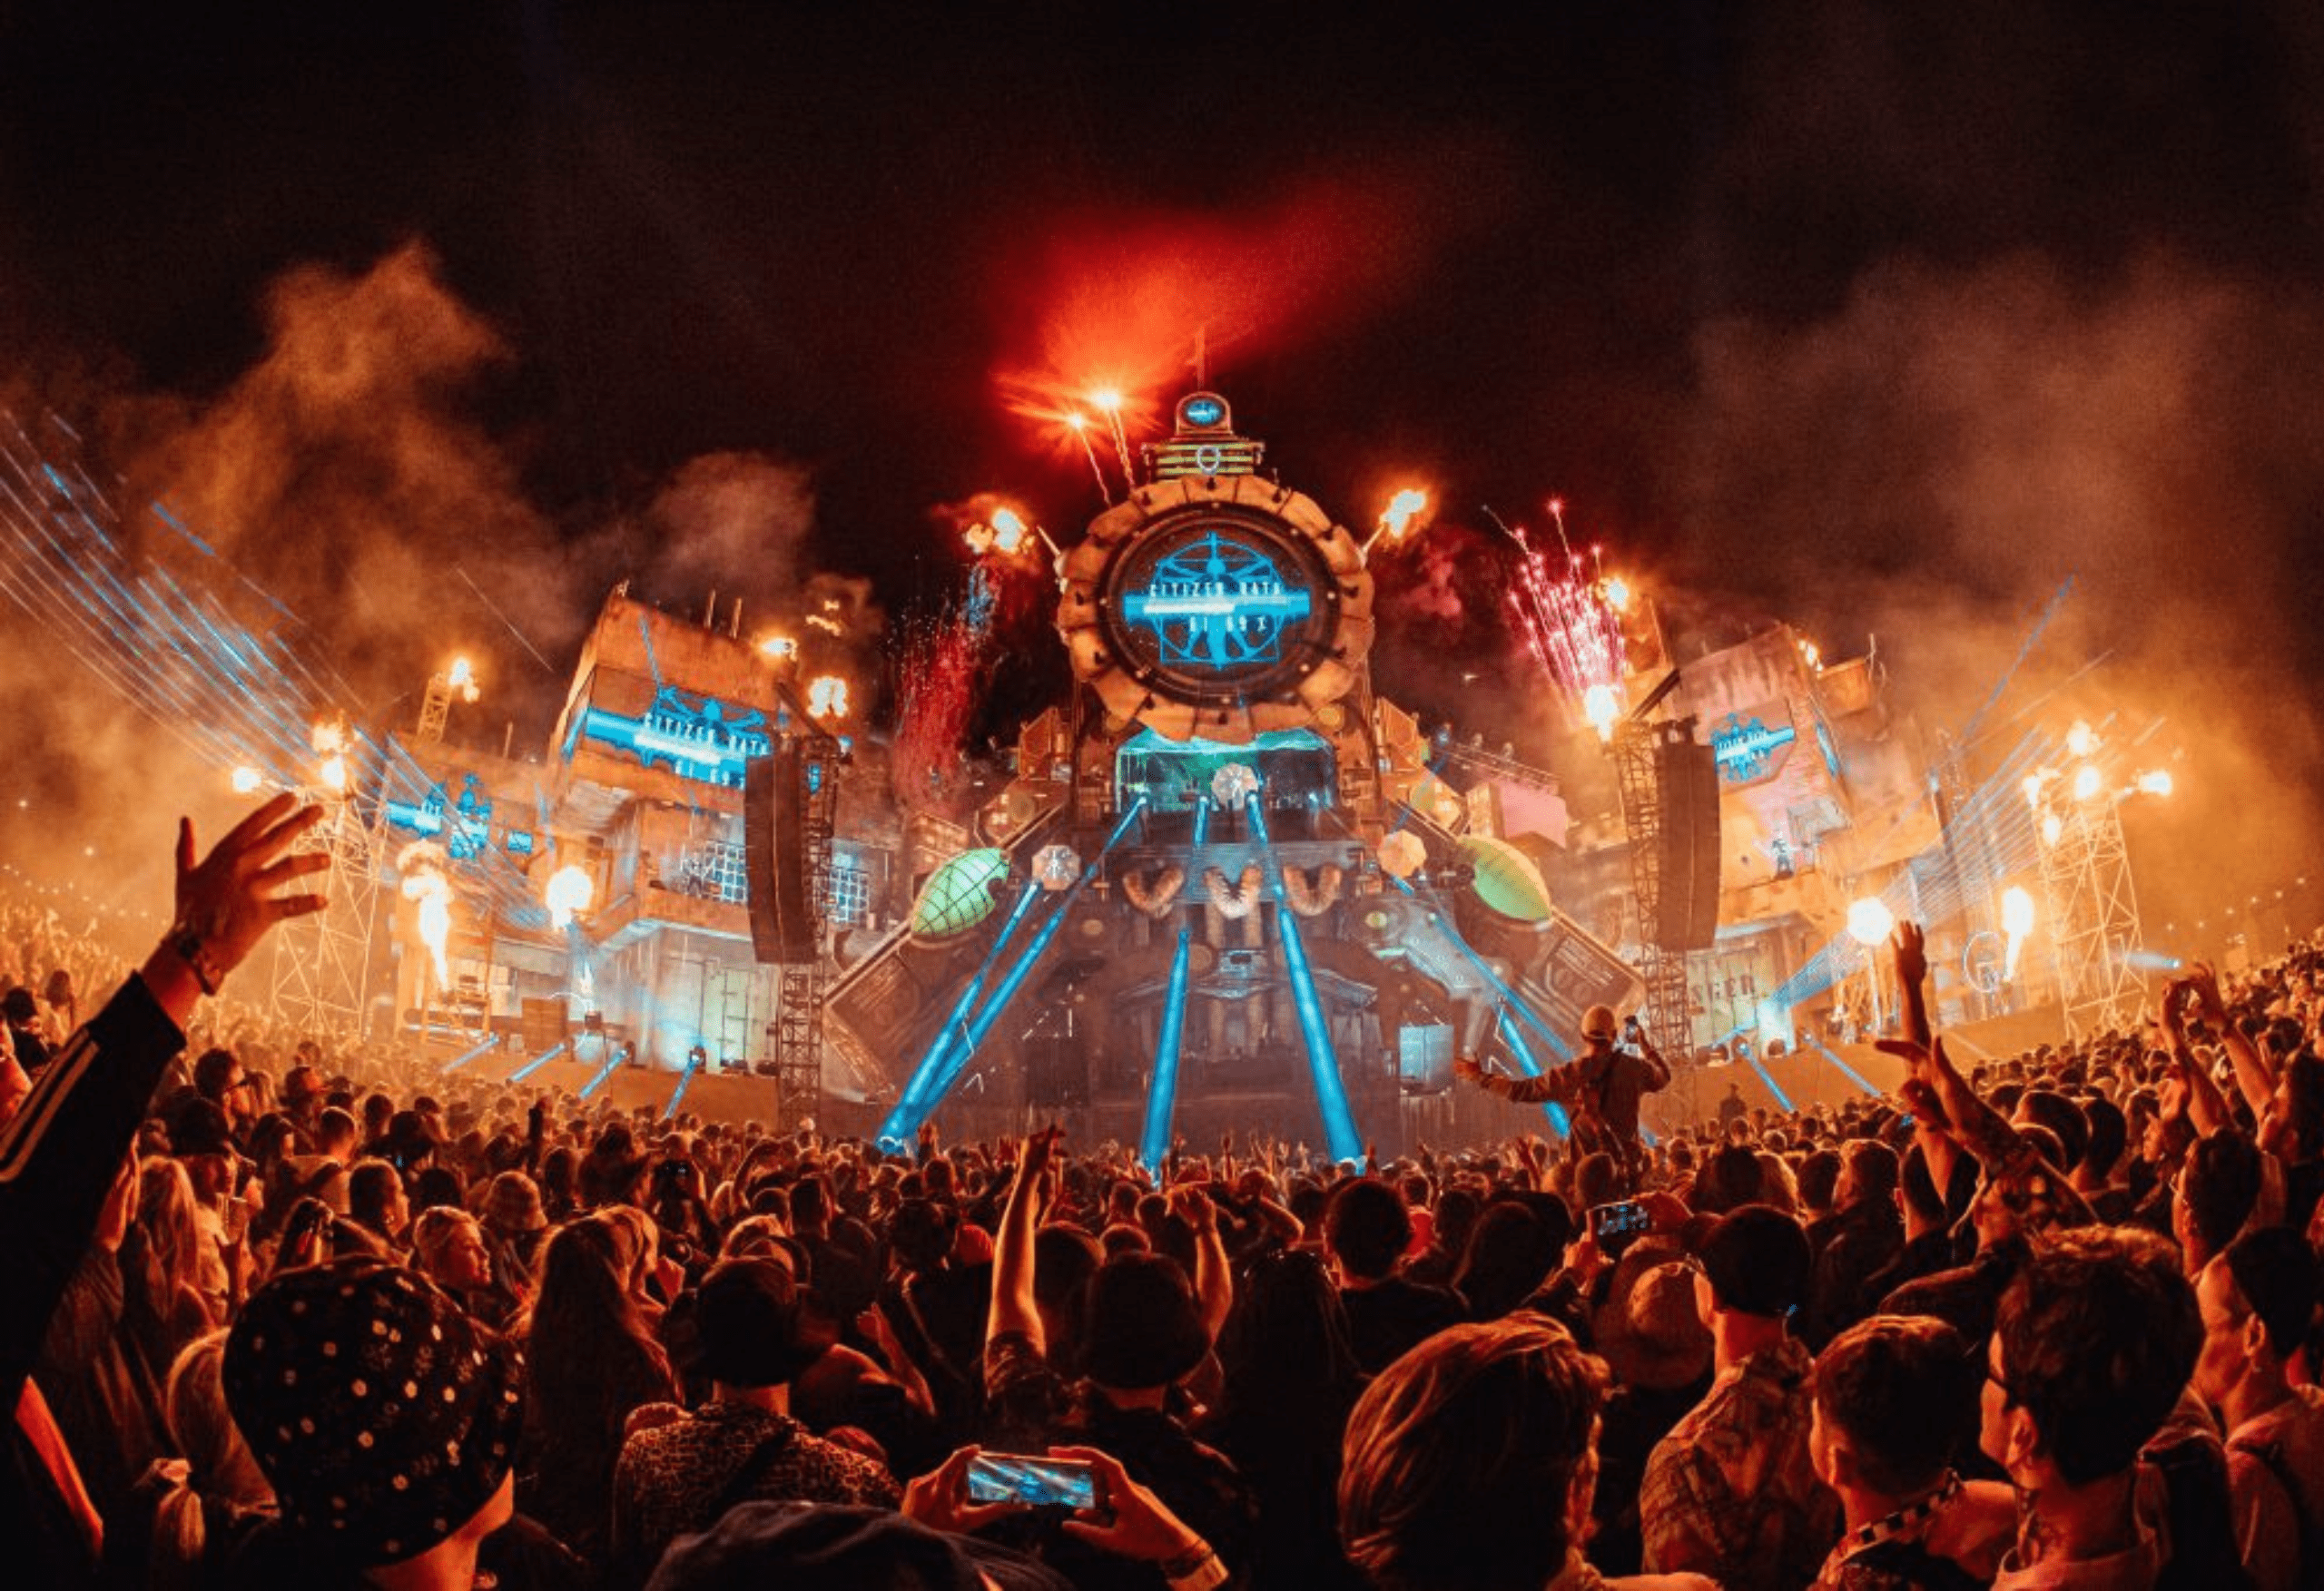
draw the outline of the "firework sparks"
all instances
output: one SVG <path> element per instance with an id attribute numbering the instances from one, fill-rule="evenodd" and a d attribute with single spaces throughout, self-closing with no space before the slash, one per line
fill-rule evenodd
<path id="1" fill-rule="evenodd" d="M 1621 708 L 1625 645 L 1620 614 L 1605 589 L 1607 583 L 1597 569 L 1595 549 L 1589 564 L 1566 543 L 1561 501 L 1552 500 L 1550 506 L 1558 526 L 1560 546 L 1557 559 L 1532 545 L 1522 529 L 1501 525 L 1521 551 L 1518 571 L 1507 594 L 1512 614 L 1533 658 L 1605 739 L 1610 739 Z"/>
<path id="2" fill-rule="evenodd" d="M 968 587 L 960 601 L 932 622 L 919 626 L 907 642 L 903 673 L 905 682 L 893 752 L 896 786 L 901 800 L 916 810 L 955 815 L 961 789 L 961 756 L 976 711 L 987 653 L 1000 610 L 1000 591 L 982 565 L 970 571 Z"/>

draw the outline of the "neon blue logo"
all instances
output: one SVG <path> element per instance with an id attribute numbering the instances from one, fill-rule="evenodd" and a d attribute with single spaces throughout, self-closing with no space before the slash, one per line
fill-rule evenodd
<path id="1" fill-rule="evenodd" d="M 1738 713 L 1731 713 L 1711 731 L 1710 742 L 1720 780 L 1728 784 L 1745 784 L 1767 776 L 1777 753 L 1787 748 L 1797 737 L 1797 729 L 1788 724 L 1770 731 L 1757 715 L 1746 721 Z"/>
<path id="2" fill-rule="evenodd" d="M 1182 411 L 1187 421 L 1194 426 L 1207 427 L 1217 425 L 1224 417 L 1225 410 L 1223 403 L 1214 398 L 1196 398 L 1188 399 Z"/>
<path id="3" fill-rule="evenodd" d="M 1199 543 L 1183 547 L 1155 563 L 1146 590 L 1126 594 L 1121 606 L 1124 621 L 1154 632 L 1160 665 L 1225 672 L 1270 664 L 1281 661 L 1284 627 L 1311 613 L 1311 594 L 1305 587 L 1287 585 L 1266 553 L 1213 530 Z"/>

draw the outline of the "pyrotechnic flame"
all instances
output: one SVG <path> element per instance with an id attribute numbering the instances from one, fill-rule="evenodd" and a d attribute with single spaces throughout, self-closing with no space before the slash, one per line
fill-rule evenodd
<path id="1" fill-rule="evenodd" d="M 406 848 L 397 858 L 396 867 L 403 875 L 399 889 L 403 897 L 416 903 L 415 927 L 430 955 L 438 989 L 449 987 L 447 949 L 450 927 L 451 886 L 442 871 L 443 854 L 439 848 L 423 840 Z"/>
<path id="2" fill-rule="evenodd" d="M 2096 744 L 2096 734 L 2086 722 L 2076 721 L 2071 727 L 2066 737 L 2067 749 L 2075 757 L 2090 756 Z"/>
<path id="3" fill-rule="evenodd" d="M 344 724 L 337 721 L 317 721 L 310 728 L 310 745 L 316 753 L 326 754 L 338 752 L 345 750 L 346 733 Z"/>
<path id="4" fill-rule="evenodd" d="M 846 681 L 837 676 L 826 675 L 819 677 L 810 683 L 808 695 L 808 712 L 815 718 L 845 718 L 849 712 L 849 688 Z"/>
<path id="5" fill-rule="evenodd" d="M 1863 898 L 1852 903 L 1847 909 L 1847 929 L 1851 937 L 1868 949 L 1885 942 L 1895 930 L 1895 918 L 1890 908 L 1878 898 Z"/>
<path id="6" fill-rule="evenodd" d="M 2075 771 L 2073 783 L 2073 794 L 2077 800 L 2089 801 L 2097 799 L 2102 791 L 2103 780 L 2101 770 L 2093 763 L 2083 763 Z"/>
<path id="7" fill-rule="evenodd" d="M 1094 390 L 1088 396 L 1088 401 L 1100 411 L 1111 414 L 1119 411 L 1123 402 L 1122 395 L 1118 389 L 1108 388 Z"/>
<path id="8" fill-rule="evenodd" d="M 800 648 L 796 638 L 778 633 L 770 633 L 758 640 L 757 649 L 769 658 L 779 660 L 795 658 Z"/>
<path id="9" fill-rule="evenodd" d="M 261 781 L 261 776 L 258 769 L 245 765 L 233 768 L 231 778 L 231 787 L 237 794 L 251 794 L 258 789 Z"/>
<path id="10" fill-rule="evenodd" d="M 994 545 L 1005 555 L 1014 555 L 1025 546 L 1029 532 L 1025 523 L 1015 511 L 1005 506 L 995 509 L 991 516 L 991 529 Z"/>
<path id="11" fill-rule="evenodd" d="M 2021 787 L 2029 805 L 2038 808 L 2041 802 L 2044 781 L 2040 773 L 2030 773 L 2024 777 Z"/>
<path id="12" fill-rule="evenodd" d="M 323 761 L 319 770 L 320 782 L 327 788 L 334 791 L 343 792 L 349 785 L 349 771 L 345 758 L 341 755 L 334 753 Z"/>
<path id="13" fill-rule="evenodd" d="M 460 699 L 466 703 L 473 703 L 478 700 L 479 691 L 469 660 L 464 656 L 455 658 L 447 676 L 447 683 L 460 694 Z"/>
<path id="14" fill-rule="evenodd" d="M 804 621 L 807 624 L 836 636 L 844 633 L 843 626 L 839 621 L 820 614 L 808 615 Z"/>
<path id="15" fill-rule="evenodd" d="M 1401 544 L 1405 538 L 1417 516 L 1425 511 L 1429 503 L 1427 492 L 1415 488 L 1406 488 L 1395 492 L 1378 518 L 1377 535 L 1392 546 Z"/>
<path id="16" fill-rule="evenodd" d="M 594 882 L 590 872 L 576 865 L 569 865 L 559 869 L 547 880 L 544 894 L 545 902 L 549 909 L 553 927 L 563 929 L 577 914 L 588 908 L 594 898 Z"/>
<path id="17" fill-rule="evenodd" d="M 2005 934 L 2004 978 L 2014 978 L 2023 944 L 2033 931 L 2035 918 L 2034 904 L 2030 893 L 2022 887 L 2012 886 L 2004 892 L 2002 902 L 2002 917 Z"/>
<path id="18" fill-rule="evenodd" d="M 2055 847 L 2063 834 L 2063 820 L 2056 812 L 2050 812 L 2043 818 L 2041 825 L 2041 836 L 2045 846 Z"/>
<path id="19" fill-rule="evenodd" d="M 2158 769 L 2141 773 L 2137 778 L 2136 786 L 2140 792 L 2159 797 L 2168 797 L 2172 793 L 2174 787 L 2173 776 L 2166 770 Z"/>
<path id="20" fill-rule="evenodd" d="M 1614 686 L 1608 683 L 1593 683 L 1585 690 L 1583 699 L 1585 715 L 1602 741 L 1610 741 L 1621 709 L 1620 696 Z"/>
<path id="21" fill-rule="evenodd" d="M 1634 593 L 1626 578 L 1618 575 L 1609 576 L 1601 583 L 1601 593 L 1608 604 L 1618 614 L 1629 614 Z"/>

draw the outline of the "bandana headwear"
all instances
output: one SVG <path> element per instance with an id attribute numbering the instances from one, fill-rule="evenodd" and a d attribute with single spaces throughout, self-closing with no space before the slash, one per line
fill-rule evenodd
<path id="1" fill-rule="evenodd" d="M 229 1407 L 260 1468 L 272 1484 L 285 1520 L 334 1554 L 365 1566 L 400 1562 L 430 1549 L 464 1526 L 489 1501 L 511 1469 L 521 1412 L 517 1354 L 469 1321 L 460 1308 L 427 1281 L 402 1268 L 370 1257 L 352 1257 L 281 1273 L 251 1298 L 229 1339 L 222 1371 Z"/>

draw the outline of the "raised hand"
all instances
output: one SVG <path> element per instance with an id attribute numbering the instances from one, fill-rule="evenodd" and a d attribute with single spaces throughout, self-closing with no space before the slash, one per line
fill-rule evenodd
<path id="1" fill-rule="evenodd" d="M 1897 978 L 1906 988 L 1917 988 L 1925 979 L 1927 972 L 1924 930 L 1916 921 L 1900 918 L 1895 925 L 1892 940 Z"/>
<path id="2" fill-rule="evenodd" d="M 197 862 L 195 836 L 191 820 L 181 818 L 176 850 L 174 937 L 191 936 L 205 966 L 196 966 L 196 972 L 212 985 L 242 963 L 266 932 L 278 922 L 323 910 L 326 898 L 317 893 L 280 894 L 285 886 L 329 869 L 330 858 L 324 852 L 292 853 L 291 845 L 324 815 L 320 806 L 299 807 L 295 796 L 286 791 L 250 813 Z"/>

